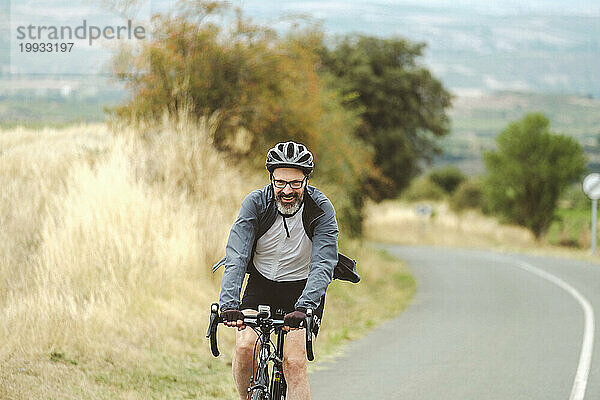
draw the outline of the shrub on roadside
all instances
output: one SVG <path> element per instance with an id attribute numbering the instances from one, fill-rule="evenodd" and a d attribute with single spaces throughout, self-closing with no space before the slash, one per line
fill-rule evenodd
<path id="1" fill-rule="evenodd" d="M 438 185 L 432 181 L 426 175 L 413 180 L 401 197 L 408 201 L 431 200 L 442 200 L 446 195 L 445 191 Z"/>
<path id="2" fill-rule="evenodd" d="M 450 207 L 455 211 L 459 212 L 468 209 L 484 209 L 484 199 L 481 184 L 477 179 L 470 179 L 462 182 L 456 189 L 450 198 Z"/>
<path id="3" fill-rule="evenodd" d="M 451 166 L 448 166 L 435 169 L 429 173 L 429 179 L 436 184 L 442 188 L 446 192 L 450 194 L 454 192 L 462 182 L 466 181 L 466 177 L 457 167 Z"/>

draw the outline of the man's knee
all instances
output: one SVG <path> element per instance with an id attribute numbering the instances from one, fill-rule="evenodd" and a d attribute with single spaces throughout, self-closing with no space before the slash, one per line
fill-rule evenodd
<path id="1" fill-rule="evenodd" d="M 307 365 L 306 357 L 305 353 L 300 352 L 285 355 L 284 353 L 284 358 L 283 362 L 284 366 L 284 371 L 286 374 L 286 376 L 293 375 L 301 373 L 305 373 Z"/>
<path id="2" fill-rule="evenodd" d="M 256 340 L 256 335 L 251 329 L 247 328 L 243 330 L 236 333 L 236 346 L 235 350 L 237 359 L 244 359 L 251 360 L 255 350 Z"/>
<path id="3" fill-rule="evenodd" d="M 286 346 L 284 350 L 284 357 L 283 362 L 286 375 L 292 375 L 300 373 L 305 373 L 307 364 L 304 334 L 304 330 L 295 331 L 288 333 L 286 340 Z"/>

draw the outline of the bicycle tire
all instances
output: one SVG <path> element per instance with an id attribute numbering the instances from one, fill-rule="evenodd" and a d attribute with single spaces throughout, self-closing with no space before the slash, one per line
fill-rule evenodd
<path id="1" fill-rule="evenodd" d="M 268 388 L 269 376 L 267 366 L 268 368 L 268 364 L 266 365 L 259 365 L 258 369 L 263 372 L 258 378 L 258 383 L 259 387 L 256 388 L 252 391 L 251 400 L 266 400 L 270 397 L 269 395 Z"/>
<path id="2" fill-rule="evenodd" d="M 263 389 L 256 389 L 252 392 L 251 399 L 252 400 L 266 400 L 267 398 L 267 397 Z"/>

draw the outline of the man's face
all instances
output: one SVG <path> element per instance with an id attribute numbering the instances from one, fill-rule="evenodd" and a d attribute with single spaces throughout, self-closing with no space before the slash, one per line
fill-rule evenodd
<path id="1" fill-rule="evenodd" d="M 294 168 L 278 168 L 273 171 L 272 178 L 272 183 L 274 190 L 277 209 L 282 215 L 291 215 L 298 211 L 302 205 L 304 189 L 307 183 L 307 179 L 301 170 Z M 283 187 L 278 187 L 278 186 L 286 185 Z"/>

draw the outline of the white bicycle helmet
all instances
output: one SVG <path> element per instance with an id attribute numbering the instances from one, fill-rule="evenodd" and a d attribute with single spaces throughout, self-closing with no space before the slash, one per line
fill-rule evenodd
<path id="1" fill-rule="evenodd" d="M 312 173 L 314 166 L 312 153 L 303 145 L 291 141 L 279 143 L 267 152 L 266 167 L 271 174 L 276 168 L 296 168 L 302 170 L 306 174 Z"/>

